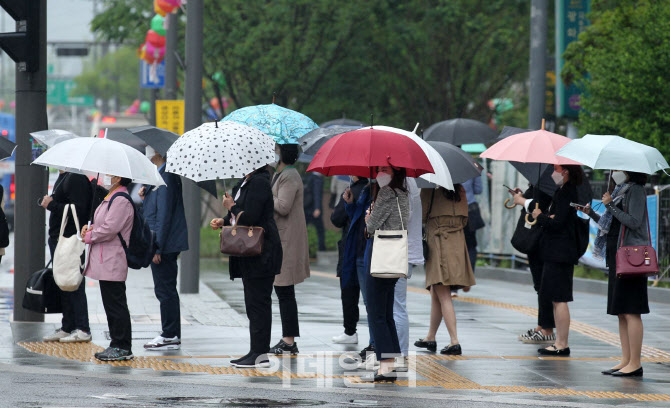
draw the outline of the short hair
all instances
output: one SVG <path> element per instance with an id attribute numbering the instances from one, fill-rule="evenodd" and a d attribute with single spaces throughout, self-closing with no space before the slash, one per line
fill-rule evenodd
<path id="1" fill-rule="evenodd" d="M 628 175 L 629 181 L 630 182 L 644 186 L 647 184 L 648 179 L 648 175 L 644 173 L 635 172 L 629 171 L 625 171 Z"/>
<path id="2" fill-rule="evenodd" d="M 132 183 L 132 179 L 128 178 L 121 178 L 120 183 L 121 186 L 126 187 Z"/>
<path id="3" fill-rule="evenodd" d="M 298 144 L 279 144 L 280 154 L 280 160 L 284 163 L 288 165 L 293 165 L 297 161 L 299 154 Z"/>

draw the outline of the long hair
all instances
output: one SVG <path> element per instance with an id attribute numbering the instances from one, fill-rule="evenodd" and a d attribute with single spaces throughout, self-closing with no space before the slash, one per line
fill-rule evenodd
<path id="1" fill-rule="evenodd" d="M 464 188 L 461 184 L 454 184 L 454 191 L 445 189 L 446 188 L 440 187 L 439 186 L 439 190 L 442 192 L 443 196 L 449 200 L 456 202 L 460 202 L 461 200 L 461 191 L 465 189 Z"/>
<path id="2" fill-rule="evenodd" d="M 562 168 L 567 170 L 569 175 L 569 182 L 577 186 L 582 185 L 584 177 L 584 172 L 580 165 L 561 165 Z"/>
<path id="3" fill-rule="evenodd" d="M 625 172 L 628 174 L 629 182 L 630 182 L 644 186 L 647 184 L 648 179 L 648 175 L 643 173 L 628 171 Z"/>
<path id="4" fill-rule="evenodd" d="M 405 168 L 395 168 L 391 167 L 393 172 L 392 180 L 389 185 L 393 190 L 398 189 L 404 192 L 407 192 L 407 189 L 405 181 L 406 177 L 406 172 Z M 373 201 L 376 201 L 379 190 L 379 184 L 375 183 L 372 186 L 371 190 Z"/>

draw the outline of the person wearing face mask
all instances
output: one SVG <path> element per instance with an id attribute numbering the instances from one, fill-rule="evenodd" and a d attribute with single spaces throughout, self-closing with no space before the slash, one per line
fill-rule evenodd
<path id="1" fill-rule="evenodd" d="M 544 261 L 540 291 L 540 297 L 552 301 L 556 331 L 556 340 L 553 345 L 538 350 L 539 354 L 557 356 L 570 356 L 568 341 L 570 322 L 570 316 L 568 302 L 573 301 L 572 289 L 574 266 L 578 261 L 579 256 L 577 247 L 575 226 L 576 222 L 576 210 L 569 204 L 578 202 L 577 186 L 581 185 L 584 175 L 583 171 L 579 165 L 554 165 L 554 172 L 551 177 L 559 187 L 554 194 L 551 205 L 547 214 L 539 209 L 532 210 L 532 216 L 542 227 L 543 232 L 540 242 L 540 255 Z"/>
<path id="2" fill-rule="evenodd" d="M 598 223 L 598 233 L 593 245 L 593 256 L 600 259 L 605 258 L 609 269 L 607 314 L 618 316 L 619 332 L 621 340 L 622 357 L 620 362 L 610 369 L 601 372 L 604 374 L 623 377 L 644 375 L 641 363 L 641 353 L 643 334 L 643 326 L 641 315 L 649 313 L 649 309 L 646 277 L 638 277 L 616 278 L 616 253 L 619 246 L 628 246 L 649 245 L 648 218 L 644 186 L 648 175 L 634 172 L 613 171 L 611 177 L 616 185 L 611 193 L 606 191 L 601 200 L 606 209 L 602 216 L 591 210 L 589 204 L 582 210 Z M 622 235 L 622 226 L 626 227 Z"/>
<path id="3" fill-rule="evenodd" d="M 177 281 L 178 269 L 177 260 L 179 253 L 188 249 L 188 235 L 183 204 L 181 180 L 179 176 L 165 171 L 166 163 L 166 158 L 157 153 L 151 146 L 146 146 L 146 155 L 157 167 L 160 174 L 166 184 L 155 189 L 151 186 L 143 186 L 140 191 L 140 196 L 143 201 L 142 211 L 149 226 L 156 236 L 157 250 L 153 258 L 151 265 L 155 294 L 160 303 L 161 319 L 162 330 L 161 334 L 144 345 L 144 349 L 157 351 L 162 350 L 180 349 L 181 343 L 180 301 L 177 289 Z"/>
<path id="4" fill-rule="evenodd" d="M 130 179 L 106 175 L 103 179 L 104 185 L 110 192 L 96 210 L 91 225 L 82 227 L 81 236 L 85 243 L 89 245 L 87 264 L 84 272 L 85 276 L 99 281 L 101 296 L 107 319 L 111 340 L 110 345 L 105 351 L 94 354 L 96 358 L 103 361 L 118 361 L 129 360 L 133 358 L 131 347 L 132 331 L 130 316 L 127 303 L 125 282 L 127 278 L 128 270 L 126 255 L 118 235 L 120 234 L 125 242 L 129 242 L 134 218 L 134 205 L 122 196 L 114 199 L 117 194 L 123 193 L 128 194 L 127 186 L 131 183 Z"/>
<path id="5" fill-rule="evenodd" d="M 275 346 L 270 349 L 270 353 L 275 354 L 289 353 L 296 355 L 299 351 L 295 338 L 300 336 L 298 312 L 294 286 L 302 282 L 310 276 L 308 240 L 306 223 L 303 202 L 303 181 L 294 165 L 298 158 L 299 154 L 298 144 L 284 144 L 278 146 L 280 158 L 271 184 L 274 206 L 274 217 L 280 235 L 283 252 L 283 259 L 280 274 L 275 278 L 274 287 L 279 303 L 282 326 L 282 338 Z"/>
<path id="6" fill-rule="evenodd" d="M 371 326 L 375 344 L 375 354 L 371 354 L 363 367 L 374 367 L 375 359 L 380 365 L 379 370 L 373 375 L 362 380 L 379 382 L 396 381 L 397 375 L 394 358 L 401 357 L 401 352 L 398 335 L 394 319 L 394 295 L 397 278 L 382 278 L 372 277 L 369 272 L 373 242 L 370 238 L 366 250 L 366 256 L 367 274 L 366 289 L 368 301 L 369 322 Z M 410 206 L 408 192 L 405 181 L 407 171 L 387 166 L 377 168 L 376 184 L 372 187 L 372 194 L 373 200 L 365 218 L 367 236 L 373 237 L 376 230 L 398 230 L 407 229 L 409 222 L 409 210 Z"/>

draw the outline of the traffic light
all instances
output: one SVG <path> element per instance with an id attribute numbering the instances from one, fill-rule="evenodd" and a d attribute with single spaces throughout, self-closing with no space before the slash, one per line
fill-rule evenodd
<path id="1" fill-rule="evenodd" d="M 38 47 L 40 30 L 45 28 L 39 27 L 41 0 L 0 0 L 0 5 L 17 23 L 17 28 L 16 32 L 4 33 L 0 33 L 0 47 L 17 65 L 19 71 L 34 72 L 38 71 Z"/>

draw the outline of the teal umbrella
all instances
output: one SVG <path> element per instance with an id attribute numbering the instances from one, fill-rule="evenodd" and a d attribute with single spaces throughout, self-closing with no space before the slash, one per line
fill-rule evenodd
<path id="1" fill-rule="evenodd" d="M 461 145 L 461 149 L 466 152 L 469 153 L 481 153 L 485 151 L 487 149 L 485 145 L 481 143 L 475 143 L 473 144 L 465 144 Z"/>
<path id="2" fill-rule="evenodd" d="M 632 141 L 619 136 L 609 135 L 594 135 L 588 134 L 582 138 L 570 141 L 557 151 L 556 155 L 576 161 L 594 169 L 607 169 L 628 171 L 651 174 L 670 167 L 667 161 L 656 148 Z"/>
<path id="3" fill-rule="evenodd" d="M 258 105 L 237 109 L 222 119 L 222 121 L 232 121 L 255 128 L 270 136 L 279 144 L 299 144 L 298 139 L 307 133 L 319 127 L 313 120 L 303 114 L 277 105 L 273 103 L 268 105 Z"/>

